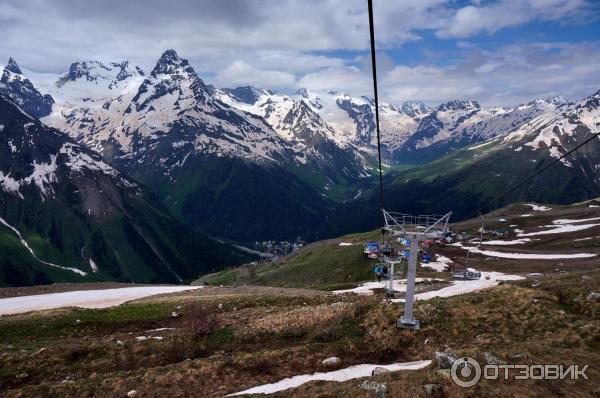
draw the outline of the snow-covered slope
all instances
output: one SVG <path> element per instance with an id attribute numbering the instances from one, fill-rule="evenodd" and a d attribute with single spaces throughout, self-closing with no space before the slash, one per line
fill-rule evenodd
<path id="1" fill-rule="evenodd" d="M 578 144 L 592 135 L 600 132 L 600 90 L 591 96 L 571 104 L 559 107 L 553 112 L 543 114 L 533 119 L 508 135 L 502 140 L 506 144 L 510 144 L 515 152 L 546 152 L 550 157 L 559 158 Z M 569 159 L 563 159 L 562 164 L 568 167 L 575 167 L 574 162 L 583 161 L 587 165 L 579 164 L 580 170 L 589 172 L 594 181 L 599 182 L 600 159 L 596 153 L 590 153 L 589 148 L 582 148 Z"/>
<path id="2" fill-rule="evenodd" d="M 8 63 L 3 69 L 0 79 L 0 94 L 10 99 L 24 111 L 35 117 L 40 117 L 48 115 L 51 111 L 54 101 L 50 95 L 44 95 L 38 91 L 32 82 L 28 78 L 24 76 L 23 72 L 13 58 L 10 58 Z"/>
<path id="3" fill-rule="evenodd" d="M 568 105 L 567 101 L 560 97 L 533 101 L 529 103 L 510 108 L 483 108 L 475 101 L 452 101 L 441 105 L 432 110 L 428 115 L 422 118 L 416 130 L 395 155 L 396 160 L 430 160 L 466 146 L 483 142 L 496 137 L 501 137 L 517 129 L 538 116 L 551 113 Z"/>
<path id="4" fill-rule="evenodd" d="M 326 174 L 335 181 L 336 169 L 347 178 L 352 179 L 369 176 L 365 163 L 356 146 L 345 140 L 340 138 L 337 133 L 305 99 L 294 96 L 279 95 L 268 91 L 248 86 L 234 89 L 215 89 L 214 93 L 217 98 L 231 106 L 262 117 L 293 149 L 296 161 L 302 164 L 315 163 L 319 168 L 327 170 Z"/>

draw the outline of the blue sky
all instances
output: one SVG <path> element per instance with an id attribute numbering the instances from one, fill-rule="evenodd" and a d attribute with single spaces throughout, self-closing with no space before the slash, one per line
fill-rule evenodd
<path id="1" fill-rule="evenodd" d="M 110 62 L 127 59 L 149 71 L 164 49 L 173 48 L 191 63 L 207 83 L 227 87 L 249 84 L 286 93 L 305 87 L 316 92 L 334 89 L 356 95 L 371 95 L 371 85 L 366 0 L 171 0 L 128 0 L 5 0 L 0 8 L 0 61 L 13 55 L 24 69 L 56 73 L 66 71 L 71 62 L 88 59 Z M 374 0 L 380 90 L 383 100 L 396 103 L 408 100 L 421 100 L 431 105 L 454 99 L 472 99 L 487 105 L 515 105 L 540 97 L 563 95 L 574 101 L 600 90 L 600 2 L 593 0 L 460 0 Z"/>

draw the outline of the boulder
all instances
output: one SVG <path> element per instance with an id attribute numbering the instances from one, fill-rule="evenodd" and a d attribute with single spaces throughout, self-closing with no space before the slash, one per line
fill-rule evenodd
<path id="1" fill-rule="evenodd" d="M 436 352 L 435 355 L 436 360 L 438 364 L 438 368 L 441 369 L 449 369 L 453 366 L 452 365 L 458 358 L 457 356 L 450 352 Z"/>
<path id="2" fill-rule="evenodd" d="M 425 384 L 424 386 L 423 384 L 423 389 L 427 395 L 432 396 L 443 396 L 444 389 L 443 385 L 439 384 Z"/>
<path id="3" fill-rule="evenodd" d="M 362 390 L 370 391 L 374 393 L 376 397 L 383 398 L 387 398 L 389 393 L 388 386 L 384 383 L 379 383 L 367 380 L 364 380 L 359 386 Z"/>
<path id="4" fill-rule="evenodd" d="M 336 368 L 340 366 L 341 362 L 341 360 L 337 357 L 331 357 L 322 361 L 322 365 L 329 368 Z"/>
<path id="5" fill-rule="evenodd" d="M 586 300 L 588 301 L 592 301 L 596 302 L 600 301 L 600 293 L 598 292 L 591 292 L 587 295 Z"/>
<path id="6" fill-rule="evenodd" d="M 506 362 L 502 360 L 499 359 L 491 353 L 489 352 L 484 352 L 483 355 L 487 364 L 490 365 L 496 365 L 505 364 Z"/>
<path id="7" fill-rule="evenodd" d="M 377 376 L 391 373 L 391 371 L 385 368 L 381 367 L 377 367 L 373 369 L 371 375 L 373 376 Z"/>
<path id="8" fill-rule="evenodd" d="M 137 397 L 138 394 L 136 390 L 131 390 L 127 393 L 127 397 L 129 398 L 133 398 Z"/>

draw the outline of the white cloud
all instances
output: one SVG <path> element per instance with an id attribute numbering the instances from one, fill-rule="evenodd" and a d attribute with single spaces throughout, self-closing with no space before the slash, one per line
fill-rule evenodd
<path id="1" fill-rule="evenodd" d="M 253 85 L 259 87 L 266 87 L 274 89 L 278 89 L 287 88 L 295 86 L 295 76 L 290 73 L 273 70 L 260 70 L 255 68 L 251 65 L 242 61 L 235 61 L 216 76 L 214 80 L 217 85 L 223 87 L 234 87 L 244 85 Z"/>
<path id="2" fill-rule="evenodd" d="M 82 59 L 99 59 L 105 61 L 129 60 L 149 71 L 165 48 L 175 48 L 211 84 L 226 87 L 250 84 L 286 92 L 304 86 L 316 91 L 335 89 L 357 95 L 370 95 L 372 91 L 366 0 L 226 0 L 136 0 L 4 0 L 0 12 L 0 62 L 13 55 L 23 67 L 38 71 L 66 71 L 71 62 Z M 595 90 L 600 84 L 597 78 L 600 64 L 598 43 L 527 43 L 479 48 L 477 42 L 478 35 L 489 35 L 499 30 L 540 20 L 561 23 L 577 20 L 590 15 L 591 2 L 583 0 L 519 0 L 473 1 L 462 7 L 446 0 L 374 0 L 376 28 L 379 49 L 396 49 L 408 42 L 423 43 L 420 60 L 400 65 L 384 51 L 377 53 L 382 99 L 397 102 L 419 98 L 433 104 L 456 98 L 476 99 L 483 103 L 512 104 L 548 93 L 562 94 L 576 98 Z M 427 47 L 427 37 L 433 34 L 460 49 L 451 54 Z"/>
<path id="3" fill-rule="evenodd" d="M 448 21 L 447 26 L 441 27 L 436 34 L 442 38 L 467 38 L 481 32 L 492 33 L 504 28 L 518 26 L 534 20 L 565 20 L 573 17 L 585 15 L 586 7 L 586 2 L 582 0 L 502 0 L 498 2 L 483 6 L 475 6 L 471 5 L 458 9 L 452 18 Z"/>

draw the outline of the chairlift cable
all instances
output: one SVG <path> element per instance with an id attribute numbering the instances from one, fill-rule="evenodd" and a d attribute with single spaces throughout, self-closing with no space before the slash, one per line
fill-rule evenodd
<path id="1" fill-rule="evenodd" d="M 380 210 L 383 216 L 384 203 L 383 184 L 383 174 L 381 152 L 380 129 L 379 113 L 378 94 L 377 74 L 376 67 L 376 53 L 375 38 L 373 16 L 373 4 L 372 0 L 368 0 L 369 27 L 370 37 L 371 56 L 372 66 L 372 74 L 375 109 L 376 130 L 379 174 L 380 206 Z M 385 229 L 381 230 L 383 242 L 385 245 Z"/>
<path id="2" fill-rule="evenodd" d="M 372 70 L 373 86 L 375 106 L 376 131 L 378 155 L 380 192 L 380 206 L 383 211 L 384 207 L 383 190 L 382 161 L 381 154 L 380 129 L 378 97 L 378 90 L 376 66 L 375 39 L 373 16 L 373 7 L 372 0 L 368 0 L 369 25 L 370 31 L 370 40 L 371 52 Z"/>

